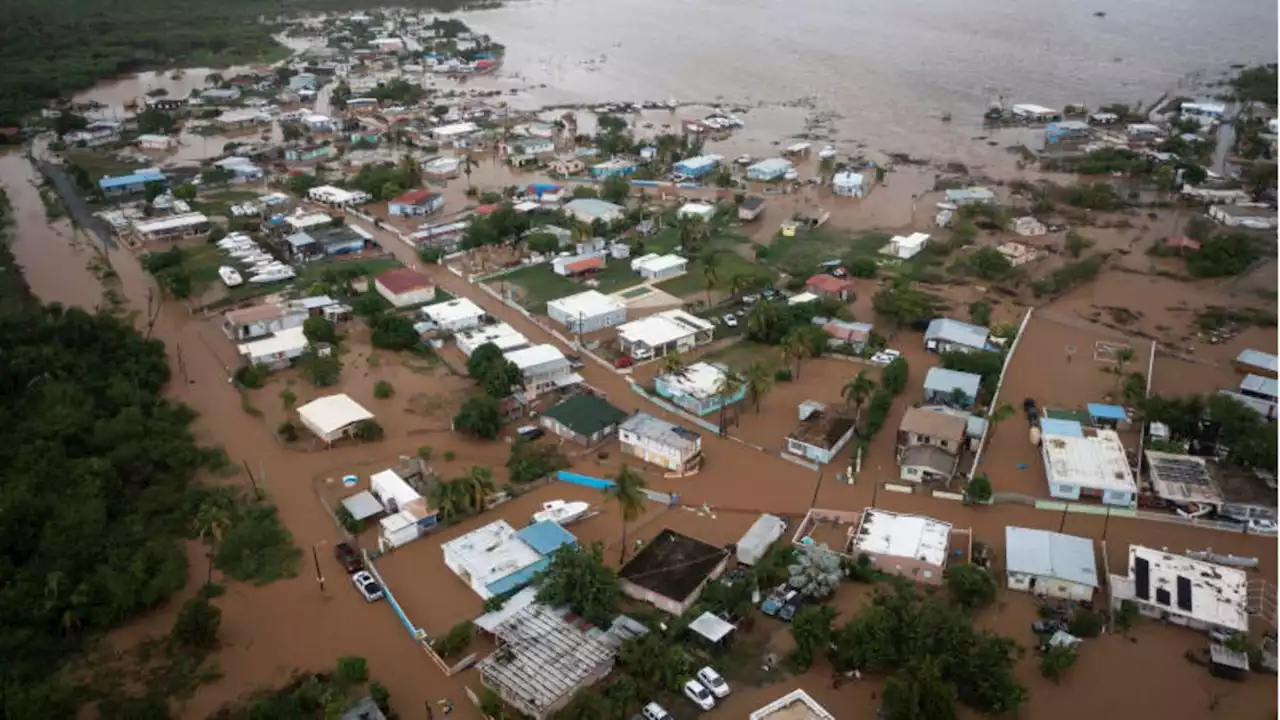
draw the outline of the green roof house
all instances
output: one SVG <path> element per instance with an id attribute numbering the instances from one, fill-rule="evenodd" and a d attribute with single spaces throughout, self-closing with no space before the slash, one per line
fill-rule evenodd
<path id="1" fill-rule="evenodd" d="M 542 428 L 558 436 L 584 446 L 592 446 L 616 434 L 619 423 L 627 417 L 627 413 L 596 396 L 583 394 L 569 398 L 543 412 L 539 421 Z"/>

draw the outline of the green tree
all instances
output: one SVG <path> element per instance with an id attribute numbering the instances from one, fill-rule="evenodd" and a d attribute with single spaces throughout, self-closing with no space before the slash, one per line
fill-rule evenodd
<path id="1" fill-rule="evenodd" d="M 857 375 L 846 381 L 842 388 L 841 393 L 848 407 L 852 409 L 854 418 L 859 416 L 862 407 L 875 388 L 875 383 L 867 374 L 865 370 L 860 370 Z"/>
<path id="2" fill-rule="evenodd" d="M 1130 347 L 1127 346 L 1117 349 L 1114 354 L 1115 364 L 1114 370 L 1115 379 L 1115 386 L 1118 388 L 1125 375 L 1125 368 L 1134 358 L 1134 350 Z"/>
<path id="3" fill-rule="evenodd" d="M 336 384 L 341 374 L 342 366 L 341 361 L 337 354 L 333 352 L 322 354 L 314 348 L 309 348 L 302 353 L 297 363 L 300 375 L 311 384 L 316 387 L 328 387 Z"/>
<path id="4" fill-rule="evenodd" d="M 502 418 L 498 400 L 487 394 L 472 397 L 465 401 L 457 415 L 453 419 L 453 426 L 455 430 L 483 439 L 494 439 L 501 430 Z"/>
<path id="5" fill-rule="evenodd" d="M 415 347 L 422 341 L 411 319 L 402 315 L 387 313 L 376 316 L 372 319 L 371 344 L 376 348 L 392 350 L 405 350 Z"/>
<path id="6" fill-rule="evenodd" d="M 474 633 L 474 624 L 469 619 L 454 624 L 447 633 L 432 642 L 432 648 L 443 658 L 447 660 L 457 657 L 470 646 Z"/>
<path id="7" fill-rule="evenodd" d="M 932 319 L 937 313 L 936 304 L 932 297 L 922 292 L 900 285 L 890 285 L 882 288 L 872 296 L 872 306 L 875 313 L 894 322 L 899 327 L 919 321 Z"/>
<path id="8" fill-rule="evenodd" d="M 986 326 L 990 324 L 992 306 L 988 302 L 979 300 L 974 302 L 969 305 L 969 312 L 971 320 L 977 325 Z"/>
<path id="9" fill-rule="evenodd" d="M 568 606 L 574 613 L 599 627 L 607 627 L 617 615 L 622 595 L 617 574 L 603 563 L 603 545 L 597 542 L 586 548 L 577 548 L 566 545 L 556 550 L 546 570 L 539 574 L 535 582 L 538 588 L 537 601 L 553 607 Z"/>
<path id="10" fill-rule="evenodd" d="M 952 599 L 967 610 L 975 610 L 990 604 L 995 598 L 997 590 L 996 580 L 986 570 L 972 563 L 950 564 L 943 573 Z"/>
<path id="11" fill-rule="evenodd" d="M 386 399 L 391 398 L 394 394 L 394 386 L 388 380 L 380 380 L 375 383 L 373 393 L 375 398 L 382 399 Z"/>
<path id="12" fill-rule="evenodd" d="M 206 595 L 198 594 L 184 603 L 175 621 L 170 633 L 170 641 L 179 648 L 192 651 L 207 652 L 217 648 L 221 618 L 221 610 L 212 604 Z"/>
<path id="13" fill-rule="evenodd" d="M 909 368 L 908 361 L 902 356 L 898 356 L 881 370 L 880 386 L 893 395 L 898 395 L 905 388 L 909 378 Z"/>
<path id="14" fill-rule="evenodd" d="M 485 510 L 487 498 L 495 492 L 492 469 L 484 466 L 471 466 L 463 476 L 454 480 L 467 488 L 469 498 L 468 502 L 470 509 L 474 512 L 479 512 Z"/>
<path id="15" fill-rule="evenodd" d="M 1040 668 L 1041 675 L 1055 683 L 1059 683 L 1063 675 L 1075 662 L 1077 657 L 1076 649 L 1070 645 L 1050 645 L 1041 657 Z"/>
<path id="16" fill-rule="evenodd" d="M 636 520 L 643 514 L 648 499 L 644 491 L 646 486 L 643 477 L 623 462 L 613 480 L 613 484 L 604 490 L 606 498 L 617 505 L 622 522 L 622 535 L 619 565 L 625 564 L 628 548 L 628 525 Z"/>
<path id="17" fill-rule="evenodd" d="M 1081 638 L 1094 638 L 1100 635 L 1104 624 L 1102 616 L 1096 613 L 1081 607 L 1077 607 L 1068 621 L 1068 629 L 1071 634 Z"/>
<path id="18" fill-rule="evenodd" d="M 369 677 L 367 662 L 362 656 L 347 655 L 339 658 L 336 664 L 334 675 L 334 680 L 340 687 L 349 688 L 366 682 Z"/>
<path id="19" fill-rule="evenodd" d="M 955 704 L 958 694 L 954 685 L 943 678 L 942 663 L 933 657 L 926 657 L 902 669 L 886 680 L 884 688 L 884 700 L 883 707 L 888 717 L 894 720 L 953 720 L 957 717 Z"/>
<path id="20" fill-rule="evenodd" d="M 455 481 L 439 483 L 433 487 L 430 493 L 431 503 L 439 512 L 443 520 L 449 520 L 467 514 L 470 508 L 470 492 L 465 484 Z"/>
<path id="21" fill-rule="evenodd" d="M 626 177 L 615 175 L 607 178 L 601 183 L 599 193 L 601 198 L 610 202 L 620 204 L 625 202 L 630 192 L 630 183 Z"/>
<path id="22" fill-rule="evenodd" d="M 303 324 L 303 333 L 310 344 L 328 343 L 332 344 L 337 342 L 337 334 L 334 324 L 325 318 L 316 316 L 306 318 Z"/>
<path id="23" fill-rule="evenodd" d="M 195 185 L 191 183 L 184 183 L 174 187 L 173 192 L 175 198 L 190 202 L 194 200 L 197 196 L 197 189 Z"/>
<path id="24" fill-rule="evenodd" d="M 542 254 L 552 254 L 557 252 L 560 247 L 560 242 L 558 236 L 548 233 L 537 233 L 527 238 L 526 245 L 530 251 Z"/>
<path id="25" fill-rule="evenodd" d="M 846 265 L 847 269 L 850 275 L 860 278 L 870 278 L 875 276 L 878 271 L 878 263 L 872 258 L 864 256 L 860 256 L 852 259 Z"/>
<path id="26" fill-rule="evenodd" d="M 754 407 L 757 414 L 759 414 L 762 401 L 774 387 L 775 380 L 773 375 L 765 364 L 757 360 L 752 362 L 747 368 L 743 377 L 746 390 L 746 398 Z"/>
<path id="27" fill-rule="evenodd" d="M 661 361 L 661 372 L 664 374 L 676 375 L 684 373 L 687 367 L 687 364 L 683 354 L 678 351 L 672 351 L 664 355 Z"/>
<path id="28" fill-rule="evenodd" d="M 520 437 L 512 444 L 510 454 L 506 464 L 511 482 L 519 484 L 532 482 L 569 466 L 569 461 L 555 445 L 540 445 Z"/>
<path id="29" fill-rule="evenodd" d="M 791 631 L 795 645 L 790 657 L 791 663 L 801 672 L 807 671 L 818 653 L 825 651 L 829 644 L 836 613 L 832 606 L 825 604 L 805 606 L 798 611 L 792 620 Z"/>
<path id="30" fill-rule="evenodd" d="M 971 273 L 981 279 L 989 281 L 999 281 L 1009 276 L 1013 270 L 1013 265 L 1007 257 L 994 248 L 988 247 L 982 247 L 971 252 L 967 257 L 964 264 Z"/>
<path id="31" fill-rule="evenodd" d="M 1069 256 L 1073 258 L 1079 258 L 1083 252 L 1093 245 L 1093 241 L 1082 235 L 1073 229 L 1067 231 L 1064 241 L 1064 249 Z"/>
<path id="32" fill-rule="evenodd" d="M 973 477 L 966 486 L 965 494 L 966 500 L 978 503 L 984 503 L 992 498 L 992 487 L 991 482 L 988 476 L 984 474 L 978 474 Z"/>
<path id="33" fill-rule="evenodd" d="M 1147 395 L 1147 380 L 1145 374 L 1138 372 L 1133 372 L 1124 376 L 1124 381 L 1122 389 L 1122 396 L 1125 403 L 1131 407 L 1139 407 L 1143 402 Z"/>
<path id="34" fill-rule="evenodd" d="M 624 641 L 619 652 L 618 667 L 636 681 L 638 685 L 650 694 L 677 692 L 689 672 L 689 664 L 684 651 L 679 643 L 669 641 L 656 631 Z"/>
<path id="35" fill-rule="evenodd" d="M 737 373 L 731 370 L 725 370 L 720 376 L 715 388 L 715 392 L 719 400 L 720 426 L 720 434 L 724 436 L 727 432 L 727 414 L 731 401 L 744 386 L 744 379 Z"/>
<path id="36" fill-rule="evenodd" d="M 227 495 L 216 494 L 211 495 L 202 502 L 197 511 L 193 525 L 199 539 L 210 544 L 208 572 L 205 585 L 212 585 L 213 558 L 217 555 L 218 545 L 231 523 L 233 508 Z"/>
<path id="37" fill-rule="evenodd" d="M 714 251 L 709 250 L 703 253 L 699 258 L 706 287 L 708 308 L 712 305 L 712 298 L 711 293 L 719 279 L 720 256 Z"/>
<path id="38" fill-rule="evenodd" d="M 795 328 L 784 339 L 782 350 L 784 361 L 789 364 L 794 363 L 795 377 L 799 380 L 801 363 L 806 358 L 811 356 L 811 346 L 799 328 Z"/>

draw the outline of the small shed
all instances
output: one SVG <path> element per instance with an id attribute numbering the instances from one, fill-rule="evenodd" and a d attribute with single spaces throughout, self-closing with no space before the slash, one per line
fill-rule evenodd
<path id="1" fill-rule="evenodd" d="M 298 408 L 299 421 L 319 438 L 329 445 L 343 437 L 347 436 L 358 423 L 373 419 L 374 415 L 345 394 L 336 394 L 319 398 Z"/>
<path id="2" fill-rule="evenodd" d="M 765 202 L 764 197 L 753 195 L 745 197 L 739 208 L 738 213 L 739 220 L 746 222 L 754 221 L 762 212 Z"/>
<path id="3" fill-rule="evenodd" d="M 786 528 L 786 522 L 777 516 L 769 514 L 762 514 L 739 540 L 737 544 L 737 559 L 740 564 L 753 565 L 761 559 L 767 552 L 770 546 L 782 536 Z"/>
<path id="4" fill-rule="evenodd" d="M 1127 410 L 1122 406 L 1098 403 L 1088 403 L 1087 407 L 1090 423 L 1095 427 L 1111 429 L 1126 429 L 1129 424 L 1129 418 Z"/>
<path id="5" fill-rule="evenodd" d="M 939 403 L 964 407 L 971 407 L 977 398 L 982 379 L 980 375 L 937 367 L 929 368 L 924 383 L 924 400 L 928 403 Z M 963 392 L 963 399 L 959 396 Z"/>
<path id="6" fill-rule="evenodd" d="M 709 612 L 704 612 L 688 626 L 689 630 L 714 647 L 723 648 L 729 645 L 736 627 L 720 617 Z"/>
<path id="7" fill-rule="evenodd" d="M 383 506 L 371 491 L 363 491 L 343 499 L 341 505 L 357 521 L 365 520 L 384 513 Z"/>
<path id="8" fill-rule="evenodd" d="M 1246 653 L 1230 649 L 1224 645 L 1217 643 L 1210 645 L 1210 673 L 1217 677 L 1238 681 L 1243 680 L 1250 669 L 1249 657 Z"/>

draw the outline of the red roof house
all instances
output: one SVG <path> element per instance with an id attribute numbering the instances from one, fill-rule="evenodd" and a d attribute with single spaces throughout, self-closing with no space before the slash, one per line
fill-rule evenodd
<path id="1" fill-rule="evenodd" d="M 395 268 L 384 272 L 376 277 L 374 282 L 376 291 L 395 307 L 400 308 L 426 303 L 435 298 L 435 287 L 425 275 L 408 268 Z"/>
<path id="2" fill-rule="evenodd" d="M 852 282 L 848 279 L 838 278 L 828 274 L 818 274 L 809 278 L 806 282 L 806 288 L 817 294 L 842 300 L 848 300 L 852 292 Z"/>
<path id="3" fill-rule="evenodd" d="M 1165 239 L 1164 243 L 1166 247 L 1173 249 L 1191 251 L 1197 251 L 1201 249 L 1201 243 L 1194 239 L 1184 236 L 1171 236 Z"/>

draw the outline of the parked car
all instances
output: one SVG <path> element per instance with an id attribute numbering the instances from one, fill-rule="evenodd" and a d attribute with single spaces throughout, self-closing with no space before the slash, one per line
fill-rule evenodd
<path id="1" fill-rule="evenodd" d="M 761 609 L 764 614 L 771 616 L 776 614 L 785 603 L 785 599 L 788 592 L 787 584 L 783 584 L 771 591 L 766 597 L 761 606 Z"/>
<path id="2" fill-rule="evenodd" d="M 655 702 L 650 702 L 642 708 L 641 714 L 645 720 L 674 720 L 672 717 L 662 706 Z"/>
<path id="3" fill-rule="evenodd" d="M 895 360 L 901 355 L 899 351 L 890 349 L 885 349 L 876 353 L 871 359 L 871 363 L 882 366 L 886 366 Z"/>
<path id="4" fill-rule="evenodd" d="M 1038 419 L 1038 408 L 1035 400 L 1029 397 L 1024 399 L 1023 404 L 1023 408 L 1029 424 L 1035 426 Z"/>
<path id="5" fill-rule="evenodd" d="M 380 585 L 368 571 L 360 571 L 351 576 L 352 582 L 365 598 L 367 602 L 374 602 L 384 598 L 384 592 Z"/>
<path id="6" fill-rule="evenodd" d="M 739 323 L 738 319 L 735 315 L 731 314 L 726 314 L 723 318 L 725 324 L 729 327 L 737 327 Z"/>
<path id="7" fill-rule="evenodd" d="M 1032 623 L 1032 629 L 1035 634 L 1051 634 L 1061 631 L 1066 631 L 1066 624 L 1058 620 L 1047 620 L 1038 620 Z"/>
<path id="8" fill-rule="evenodd" d="M 751 305 L 759 301 L 759 296 L 753 294 L 744 296 L 741 300 L 743 304 Z"/>
<path id="9" fill-rule="evenodd" d="M 335 545 L 335 555 L 338 561 L 344 568 L 348 574 L 353 574 L 364 570 L 364 564 L 363 559 L 359 551 L 349 543 L 344 542 Z"/>
<path id="10" fill-rule="evenodd" d="M 709 666 L 701 668 L 697 673 L 697 678 L 699 682 L 713 694 L 716 698 L 721 699 L 727 697 L 730 693 L 730 689 L 723 677 L 715 670 Z"/>
<path id="11" fill-rule="evenodd" d="M 1263 518 L 1253 518 L 1248 521 L 1248 531 L 1255 534 L 1274 535 L 1278 533 L 1277 521 Z"/>
<path id="12" fill-rule="evenodd" d="M 785 622 L 791 622 L 795 615 L 804 603 L 804 596 L 796 592 L 796 595 L 783 605 L 778 613 L 778 617 Z"/>
<path id="13" fill-rule="evenodd" d="M 545 431 L 537 425 L 527 425 L 518 428 L 517 433 L 519 437 L 526 440 L 533 441 L 538 439 L 545 435 Z"/>
<path id="14" fill-rule="evenodd" d="M 635 361 L 631 356 L 621 356 L 614 361 L 615 368 L 622 369 L 628 368 L 634 365 Z"/>
<path id="15" fill-rule="evenodd" d="M 701 684 L 695 680 L 688 680 L 683 687 L 683 691 L 686 696 L 703 710 L 710 710 L 714 708 L 715 704 L 715 700 L 711 693 Z"/>

